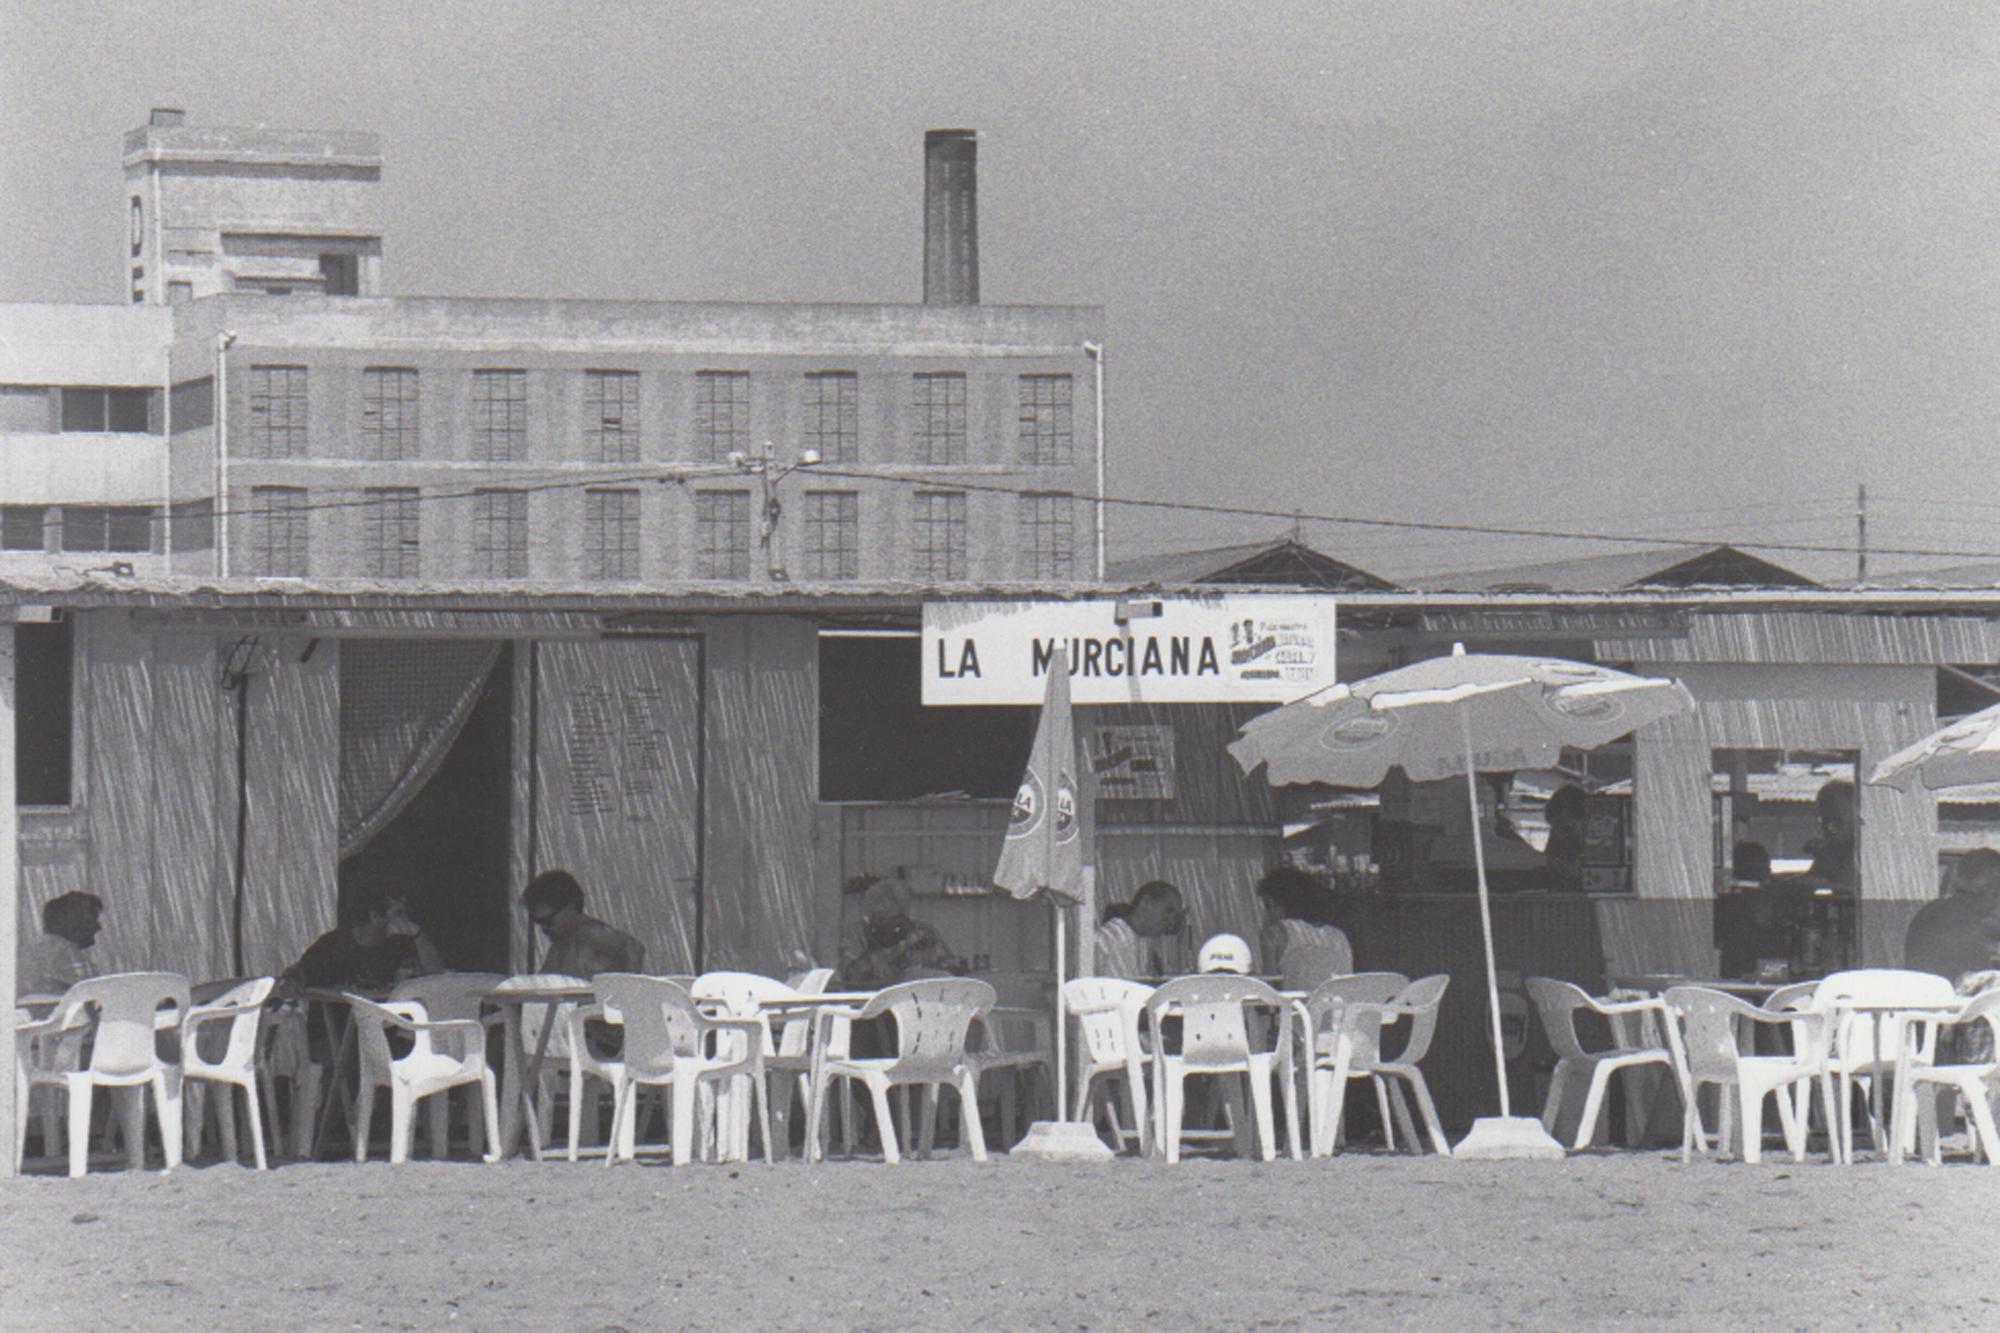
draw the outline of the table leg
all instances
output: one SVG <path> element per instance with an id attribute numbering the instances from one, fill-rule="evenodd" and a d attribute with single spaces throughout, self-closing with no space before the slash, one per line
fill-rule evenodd
<path id="1" fill-rule="evenodd" d="M 353 1113 L 344 1100 L 349 1088 L 345 1075 L 346 1060 L 354 1039 L 354 1026 L 352 1020 L 342 1022 L 346 1006 L 328 1002 L 320 1002 L 322 1023 L 331 1057 L 321 1080 L 322 1091 L 318 1119 L 311 1139 L 311 1158 L 318 1160 L 330 1121 L 337 1110 L 354 1135 L 366 1135 L 369 1127 L 353 1125 Z"/>
<path id="2" fill-rule="evenodd" d="M 501 1006 L 503 1021 L 505 1063 L 501 1074 L 499 1141 L 494 1147 L 500 1161 L 512 1156 L 522 1127 L 523 1095 L 522 1066 L 525 1062 L 521 1028 L 521 1004 L 504 1002 Z"/>

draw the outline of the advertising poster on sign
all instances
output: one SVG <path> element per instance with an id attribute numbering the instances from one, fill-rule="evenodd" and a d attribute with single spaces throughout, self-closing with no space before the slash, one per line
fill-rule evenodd
<path id="1" fill-rule="evenodd" d="M 1069 650 L 1071 695 L 1076 704 L 1151 703 L 1289 702 L 1335 682 L 1335 600 L 1327 596 L 1266 596 L 1047 602 L 959 602 L 926 604 L 922 623 L 923 702 L 927 705 L 1004 705 L 1041 703 L 1050 666 Z"/>

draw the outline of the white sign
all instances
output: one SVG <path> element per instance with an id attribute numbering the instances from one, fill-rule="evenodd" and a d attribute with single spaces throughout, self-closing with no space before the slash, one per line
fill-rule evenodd
<path id="1" fill-rule="evenodd" d="M 1078 704 L 1149 703 L 1287 702 L 1335 682 L 1335 602 L 1331 596 L 1265 596 L 1052 602 L 958 602 L 925 604 L 922 635 L 923 701 L 926 705 L 1014 705 L 1042 703 L 1048 667 L 1070 648 L 1072 700 Z"/>

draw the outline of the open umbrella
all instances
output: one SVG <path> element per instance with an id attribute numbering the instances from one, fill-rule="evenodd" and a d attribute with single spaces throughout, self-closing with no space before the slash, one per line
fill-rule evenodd
<path id="1" fill-rule="evenodd" d="M 1484 849 L 1480 838 L 1476 772 L 1553 767 L 1564 747 L 1591 749 L 1659 718 L 1692 709 L 1694 701 L 1681 684 L 1560 659 L 1467 653 L 1457 644 L 1451 654 L 1317 692 L 1250 721 L 1228 749 L 1247 774 L 1263 764 L 1274 786 L 1313 781 L 1345 786 L 1376 786 L 1393 766 L 1420 782 L 1465 773 L 1470 808 L 1501 1116 L 1481 1118 L 1456 1151 L 1464 1157 L 1562 1156 L 1561 1148 L 1532 1118 L 1512 1117 L 1506 1078 Z"/>
<path id="2" fill-rule="evenodd" d="M 1933 789 L 2000 781 L 2000 704 L 1963 717 L 1881 761 L 1869 776 L 1868 782 L 1908 790 L 1917 784 Z"/>
<path id="3" fill-rule="evenodd" d="M 1066 922 L 1073 908 L 1086 894 L 1087 861 L 1094 859 L 1092 793 L 1078 779 L 1086 772 L 1078 762 L 1069 680 L 1067 649 L 1050 663 L 1044 701 L 1026 769 L 1015 799 L 993 883 L 1022 900 L 1044 894 L 1055 908 L 1055 1043 L 1057 1120 L 1035 1122 L 1014 1152 L 1068 1160 L 1105 1159 L 1112 1155 L 1088 1124 L 1061 1119 L 1067 1106 L 1066 1026 L 1062 994 L 1066 964 Z"/>

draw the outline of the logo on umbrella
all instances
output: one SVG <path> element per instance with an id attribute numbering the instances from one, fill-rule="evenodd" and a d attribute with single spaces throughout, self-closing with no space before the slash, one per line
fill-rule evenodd
<path id="1" fill-rule="evenodd" d="M 1333 751 L 1366 749 L 1379 744 L 1396 729 L 1397 721 L 1392 716 L 1372 713 L 1353 717 L 1329 725 L 1321 733 L 1319 739 L 1322 746 Z"/>
<path id="2" fill-rule="evenodd" d="M 1078 834 L 1078 811 L 1075 781 L 1070 772 L 1058 772 L 1058 783 L 1055 795 L 1054 824 L 1056 842 L 1067 842 Z M 1016 811 L 1019 809 L 1020 796 L 1016 796 Z"/>
<path id="3" fill-rule="evenodd" d="M 1580 694 L 1558 691 L 1549 697 L 1550 708 L 1563 716 L 1580 720 L 1611 721 L 1623 714 L 1624 706 L 1614 697 L 1602 693 Z"/>
<path id="4" fill-rule="evenodd" d="M 1016 795 L 1010 812 L 1007 836 L 1011 838 L 1025 837 L 1033 833 L 1041 823 L 1044 807 L 1043 794 L 1039 778 L 1031 770 L 1026 775 Z M 1071 801 L 1072 819 L 1074 812 L 1073 795 Z"/>

